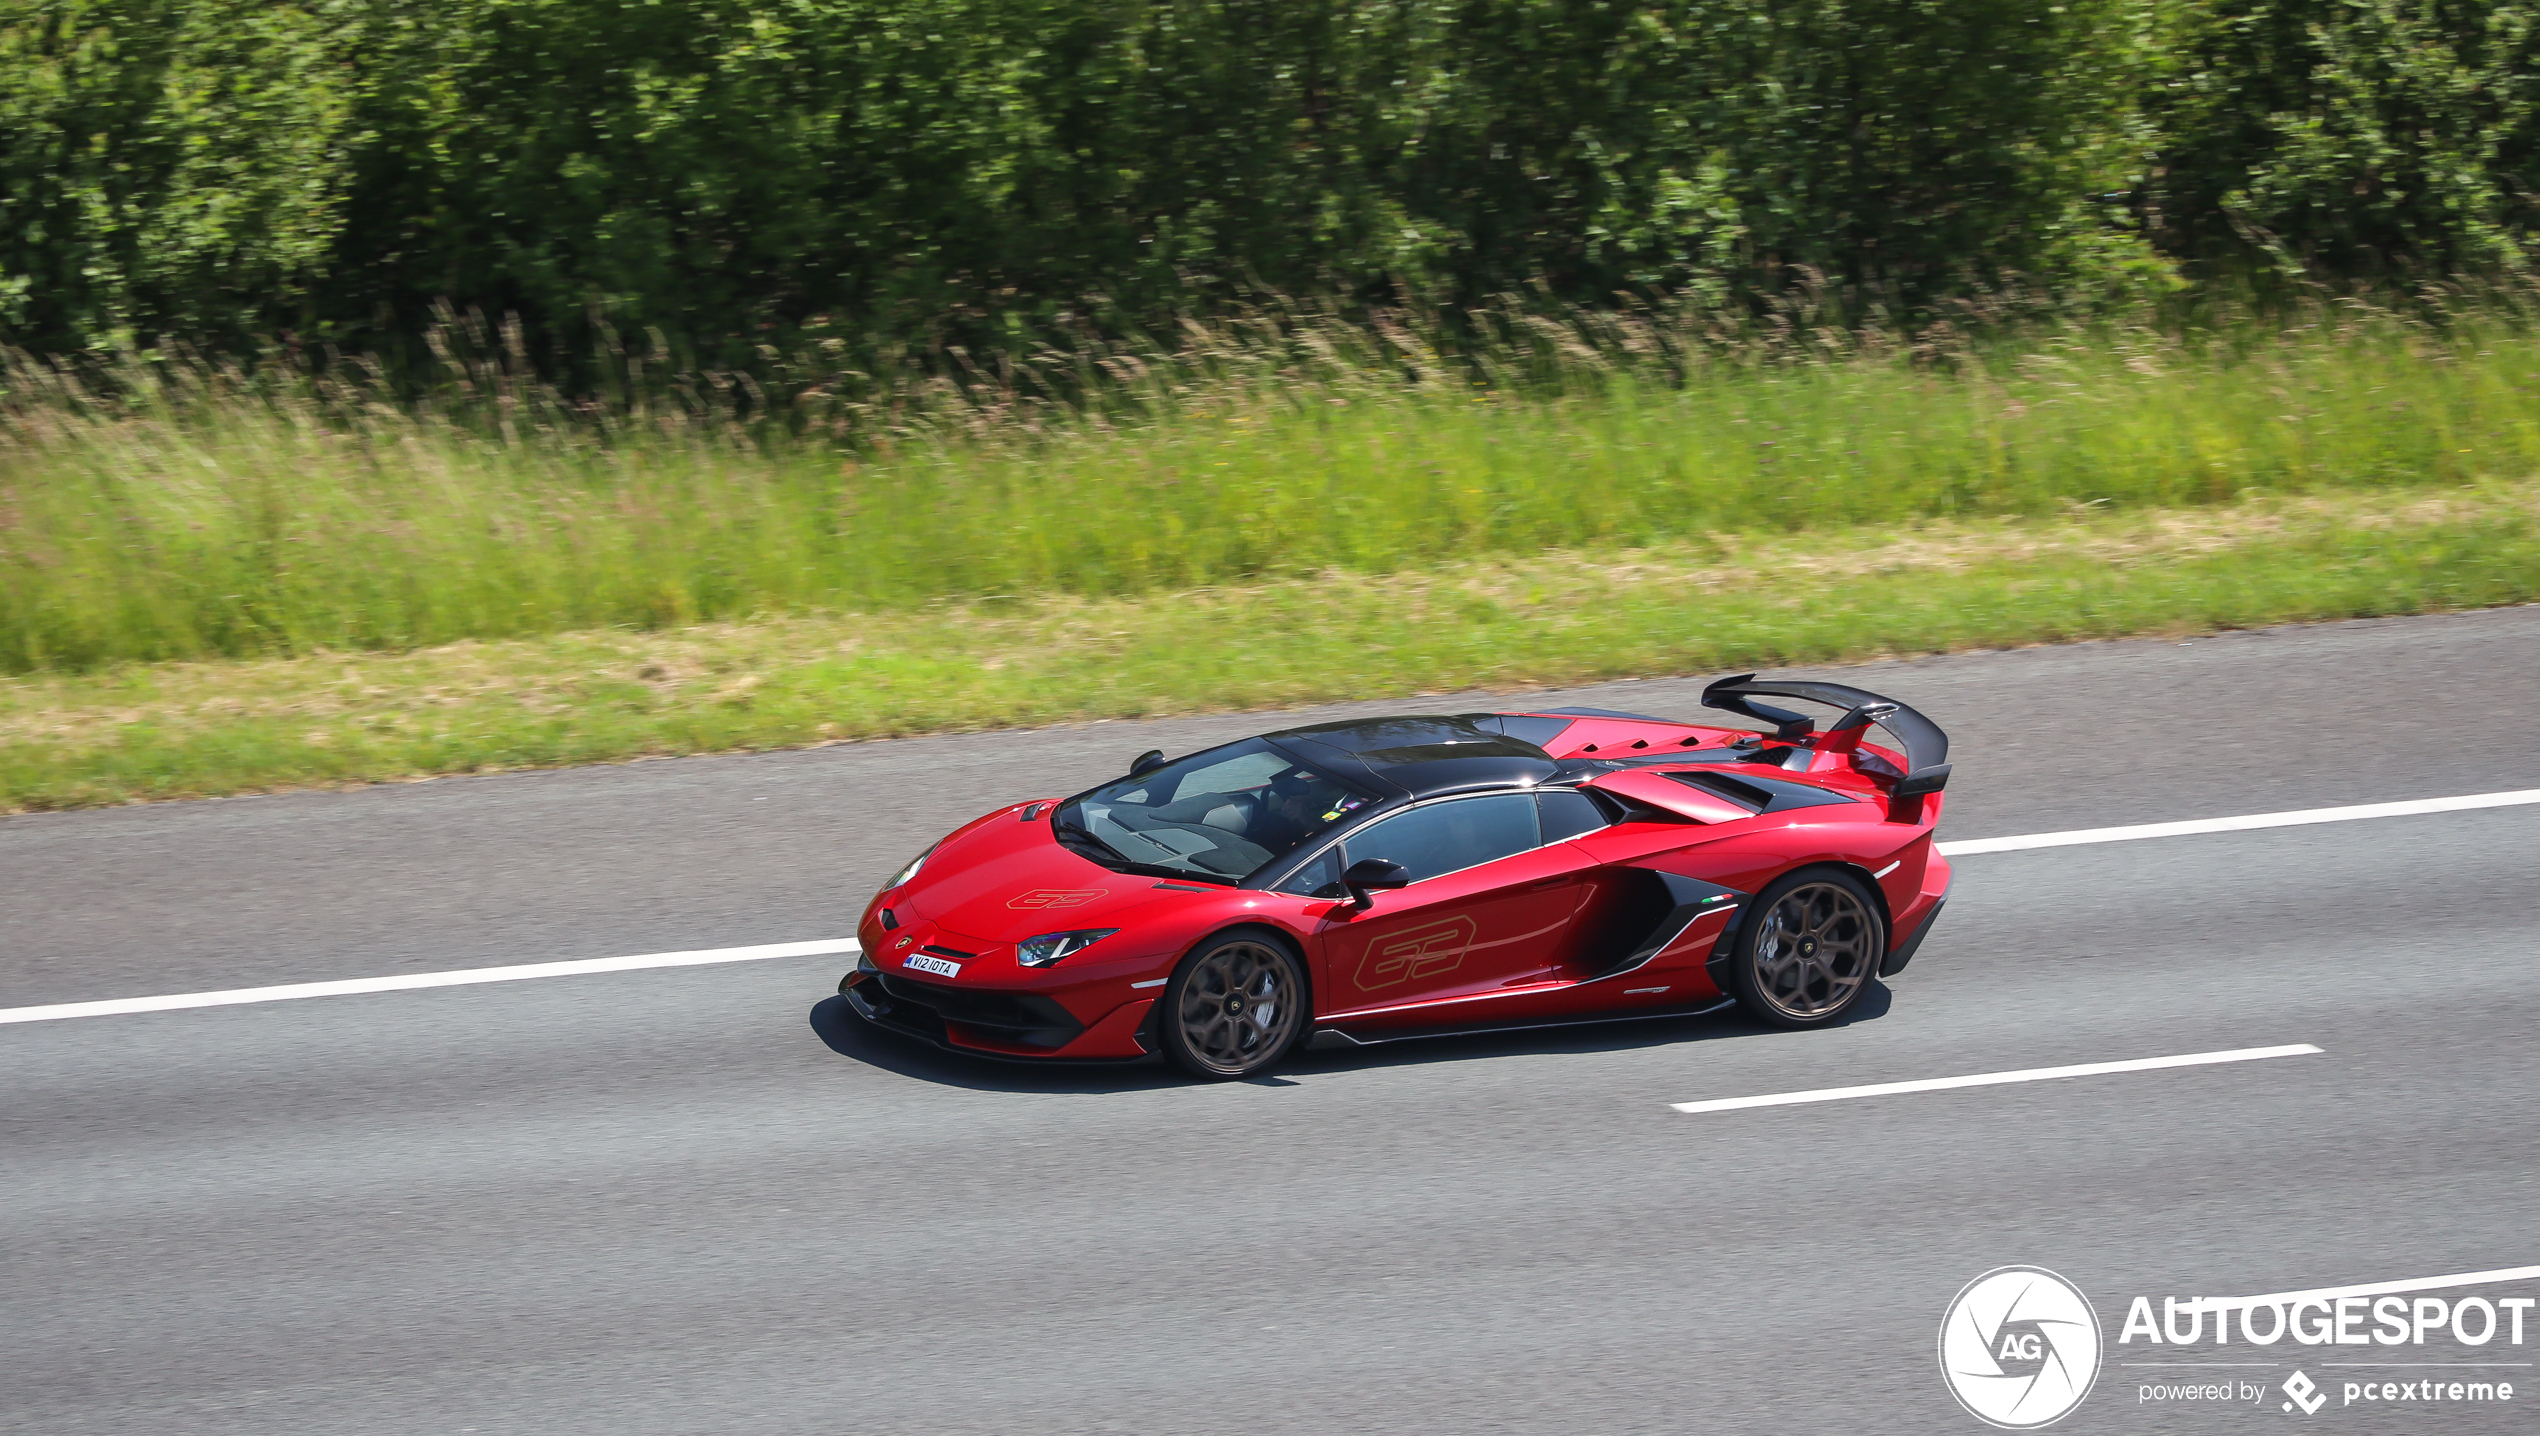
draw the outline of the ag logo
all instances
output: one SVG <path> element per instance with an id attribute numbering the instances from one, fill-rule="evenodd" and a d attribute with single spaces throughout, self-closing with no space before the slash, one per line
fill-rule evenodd
<path id="1" fill-rule="evenodd" d="M 1106 895 L 1106 890 L 1054 890 L 1042 889 L 1028 892 L 1010 900 L 1007 905 L 1010 909 L 1025 910 L 1059 909 L 1076 907 L 1095 901 Z"/>
<path id="2" fill-rule="evenodd" d="M 1460 917 L 1389 937 L 1383 936 L 1371 939 L 1357 974 L 1357 985 L 1365 992 L 1452 970 L 1459 965 L 1478 928 L 1471 916 Z"/>
<path id="3" fill-rule="evenodd" d="M 2089 1393 L 2102 1362 L 2102 1338 L 2096 1315 L 2081 1292 L 2058 1275 L 2041 1268 L 2014 1266 L 1988 1272 L 1966 1286 L 1949 1305 L 1939 1334 L 1939 1358 L 1944 1379 L 1961 1405 L 1980 1420 L 2002 1429 L 2025 1430 L 2048 1426 L 2074 1410 Z"/>

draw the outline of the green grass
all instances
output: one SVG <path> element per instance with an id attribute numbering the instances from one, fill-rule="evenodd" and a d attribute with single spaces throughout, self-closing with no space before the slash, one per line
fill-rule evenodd
<path id="1" fill-rule="evenodd" d="M 580 409 L 483 365 L 427 404 L 391 407 L 357 385 L 280 384 L 137 360 L 106 392 L 19 364 L 0 372 L 0 812 L 1204 709 L 1239 709 L 2489 605 L 2540 599 L 2540 335 L 2493 308 L 2432 326 L 2357 308 L 2291 327 L 2206 330 L 2191 342 L 2134 329 L 2060 329 L 1937 353 L 1801 334 L 1741 349 L 1610 316 L 1447 365 L 1398 343 L 1384 364 L 1334 326 L 1239 343 L 1217 333 L 1061 405 L 998 387 L 868 383 L 869 404 L 791 398 L 772 421 L 709 417 L 702 403 Z"/>
<path id="2" fill-rule="evenodd" d="M 1677 384 L 1658 355 L 1700 353 L 1655 321 L 1605 321 L 1592 348 L 1566 338 L 1530 386 L 1484 388 L 1468 366 L 1371 367 L 1309 332 L 1277 351 L 1236 347 L 1154 364 L 1093 408 L 914 390 L 799 430 L 693 418 L 694 408 L 594 414 L 481 370 L 474 390 L 417 409 L 381 406 L 355 390 L 269 392 L 177 364 L 132 365 L 113 404 L 20 363 L 0 386 L 0 673 L 84 672 L 124 663 L 401 649 L 619 627 L 640 630 L 840 612 L 914 615 L 941 601 L 1125 598 L 1342 573 L 1375 576 L 1561 548 L 1694 547 L 1721 533 L 1825 534 L 1934 519 L 2194 505 L 2345 490 L 2418 490 L 2540 472 L 2540 337 L 2500 317 L 2439 329 L 2374 314 L 2327 312 L 2314 324 L 2212 333 L 2191 344 L 2136 330 L 2060 330 L 1951 356 L 1786 345 L 1768 358 L 1704 358 Z"/>
<path id="3" fill-rule="evenodd" d="M 1346 573 L 1120 598 L 1004 599 L 655 631 L 592 631 L 409 651 L 146 665 L 0 679 L 0 812 L 1084 719 L 1418 695 L 2070 640 L 2487 606 L 2540 598 L 2540 482 L 2404 494 L 2366 493 L 2080 516 L 1713 535 L 1693 544 L 1562 553 L 1389 575 Z"/>

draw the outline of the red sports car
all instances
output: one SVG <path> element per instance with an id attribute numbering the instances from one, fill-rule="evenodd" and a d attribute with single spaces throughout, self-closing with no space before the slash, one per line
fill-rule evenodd
<path id="1" fill-rule="evenodd" d="M 1853 687 L 1740 676 L 1709 685 L 1704 704 L 1767 725 L 1767 733 L 1588 708 L 1345 721 L 1279 731 L 1172 760 L 1150 751 L 1123 778 L 1070 798 L 1022 801 L 975 820 L 918 856 L 873 899 L 858 930 L 864 953 L 839 990 L 861 1018 L 955 1050 L 1003 1058 L 1131 1060 L 1159 1052 L 1201 1078 L 1238 1078 L 1264 1071 L 1311 1034 L 1362 1045 L 1411 1036 L 1706 1011 L 1733 1001 L 1764 1022 L 1795 1028 L 1827 1025 L 1912 958 L 1943 904 L 1951 871 L 1931 842 L 1948 772 L 1944 732 L 1910 707 Z M 1838 710 L 1825 728 L 1762 697 L 1797 699 Z M 1875 726 L 1899 746 L 1865 742 Z"/>

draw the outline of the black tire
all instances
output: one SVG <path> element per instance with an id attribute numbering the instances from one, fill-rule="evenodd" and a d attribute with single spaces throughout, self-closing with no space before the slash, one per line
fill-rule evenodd
<path id="1" fill-rule="evenodd" d="M 1207 1080 L 1232 1080 L 1256 1075 L 1281 1061 L 1310 1027 L 1310 995 L 1302 962 L 1283 940 L 1257 929 L 1232 929 L 1203 941 L 1177 966 L 1158 1003 L 1158 1033 L 1165 1054 L 1188 1073 Z"/>
<path id="2" fill-rule="evenodd" d="M 1748 1014 L 1770 1025 L 1792 1029 L 1822 1027 L 1840 1020 L 1870 987 L 1887 949 L 1887 927 L 1878 896 L 1856 874 L 1842 869 L 1819 866 L 1784 875 L 1758 895 L 1739 924 L 1728 972 L 1731 993 Z"/>

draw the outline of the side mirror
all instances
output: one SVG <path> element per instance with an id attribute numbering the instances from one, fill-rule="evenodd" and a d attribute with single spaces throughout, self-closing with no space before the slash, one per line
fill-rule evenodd
<path id="1" fill-rule="evenodd" d="M 1166 759 L 1162 750 L 1149 750 L 1133 760 L 1129 768 L 1128 776 L 1133 778 L 1141 776 L 1165 765 Z"/>
<path id="2" fill-rule="evenodd" d="M 1372 904 L 1370 892 L 1376 890 L 1395 890 L 1408 886 L 1411 880 L 1408 870 L 1398 862 L 1372 857 L 1356 861 L 1343 873 L 1342 882 L 1349 892 L 1352 909 L 1363 911 Z"/>

